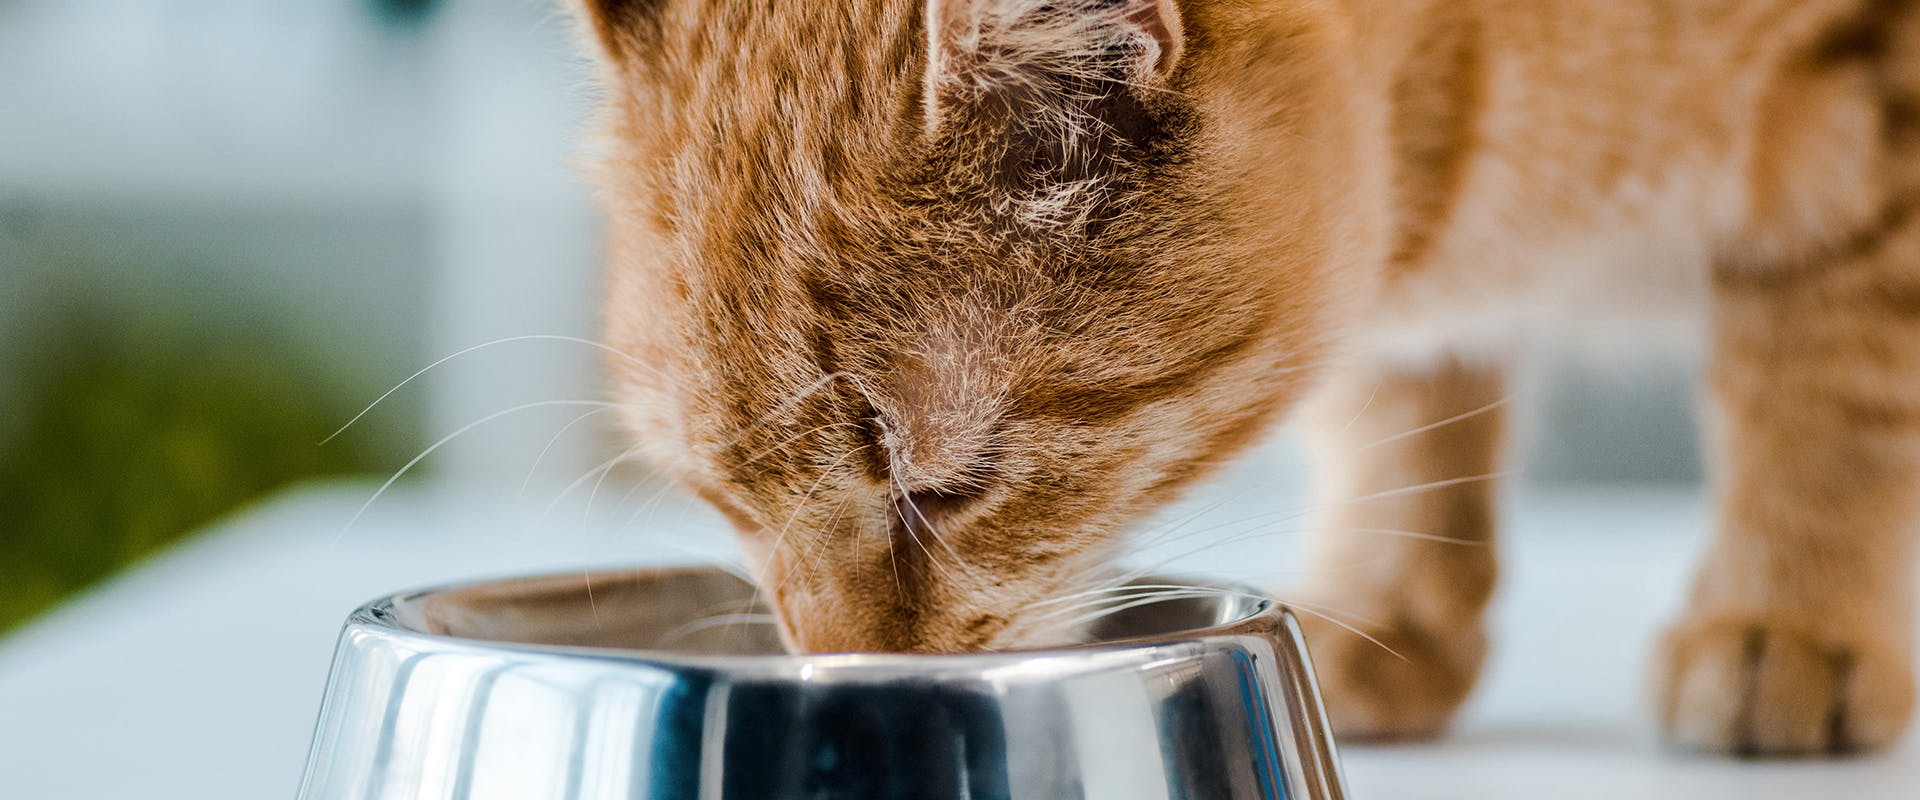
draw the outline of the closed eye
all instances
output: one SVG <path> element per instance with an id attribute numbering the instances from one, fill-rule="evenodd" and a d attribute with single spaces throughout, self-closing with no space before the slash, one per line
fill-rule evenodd
<path id="1" fill-rule="evenodd" d="M 983 493 L 977 490 L 920 489 L 897 494 L 894 500 L 897 519 L 908 528 L 906 532 L 917 538 L 922 538 L 929 535 L 938 535 L 944 524 L 980 501 Z"/>

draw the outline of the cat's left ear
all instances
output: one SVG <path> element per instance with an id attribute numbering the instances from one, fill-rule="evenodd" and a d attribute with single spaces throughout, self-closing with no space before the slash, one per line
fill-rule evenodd
<path id="1" fill-rule="evenodd" d="M 928 54 L 923 96 L 930 128 L 938 120 L 947 104 L 998 90 L 1031 89 L 1066 83 L 1104 82 L 1148 87 L 1164 83 L 1180 61 L 1185 42 L 1179 9 L 1173 0 L 927 0 L 925 16 Z"/>
<path id="2" fill-rule="evenodd" d="M 613 61 L 622 61 L 650 48 L 658 36 L 660 7 L 666 0 L 570 0 L 569 5 L 591 34 L 595 44 L 605 57 Z"/>

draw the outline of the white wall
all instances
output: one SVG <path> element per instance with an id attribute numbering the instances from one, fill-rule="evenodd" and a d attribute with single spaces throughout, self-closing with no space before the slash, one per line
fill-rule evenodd
<path id="1" fill-rule="evenodd" d="M 590 100 L 569 22 L 552 1 L 522 0 L 513 3 L 450 3 L 433 22 L 432 49 L 436 95 L 442 112 L 431 154 L 435 216 L 434 306 L 429 341 L 436 352 L 451 353 L 504 338 L 532 335 L 596 337 L 602 237 L 589 192 L 576 167 L 578 133 Z M 449 432 L 519 404 L 602 399 L 597 380 L 602 353 L 588 346 L 550 341 L 524 341 L 489 347 L 446 364 L 433 382 L 432 417 L 436 431 Z M 492 421 L 455 441 L 437 461 L 440 474 L 456 481 L 517 486 L 540 458 L 537 482 L 562 487 L 597 463 L 608 446 L 604 423 L 613 415 L 600 412 L 568 427 L 592 408 L 561 406 L 516 412 Z"/>
<path id="2" fill-rule="evenodd" d="M 529 334 L 593 335 L 599 237 L 586 191 L 567 162 L 586 97 L 565 18 L 553 0 L 447 3 L 416 26 L 388 24 L 367 0 L 17 0 L 0 4 L 0 259 L 0 337 L 20 308 L 60 286 L 137 294 L 144 285 L 191 283 L 216 307 L 263 294 L 298 309 L 312 328 L 383 376 L 366 388 L 367 400 L 434 358 L 501 337 Z M 379 414 L 428 409 L 408 422 L 421 446 L 484 416 L 526 400 L 597 398 L 597 361 L 586 347 L 522 343 L 492 348 L 451 362 L 396 396 Z M 513 486 L 568 416 L 558 409 L 510 416 L 464 435 L 428 464 L 447 480 Z M 582 425 L 544 457 L 541 484 L 563 483 L 599 460 L 589 426 Z M 97 274 L 72 275 L 67 263 L 98 264 Z M 0 403 L 6 390 L 6 365 L 0 362 Z"/>

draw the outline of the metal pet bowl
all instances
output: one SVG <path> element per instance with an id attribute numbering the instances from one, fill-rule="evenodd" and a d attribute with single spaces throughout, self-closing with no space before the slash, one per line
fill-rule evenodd
<path id="1" fill-rule="evenodd" d="M 751 603 L 753 587 L 726 572 L 705 568 L 675 568 L 512 580 L 396 595 L 353 612 L 339 642 L 300 793 L 305 800 L 452 798 L 706 800 L 1338 800 L 1345 794 L 1300 631 L 1287 609 L 1244 590 L 1140 605 L 1105 618 L 1085 646 L 963 655 L 786 655 L 770 624 L 711 624 Z"/>

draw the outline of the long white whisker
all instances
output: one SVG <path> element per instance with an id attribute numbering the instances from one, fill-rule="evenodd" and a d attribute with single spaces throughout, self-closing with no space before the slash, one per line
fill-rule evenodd
<path id="1" fill-rule="evenodd" d="M 1375 384 L 1367 399 L 1362 405 L 1341 429 L 1342 434 L 1349 430 L 1365 415 L 1377 398 L 1380 390 L 1384 385 L 1384 376 L 1377 379 Z"/>
<path id="2" fill-rule="evenodd" d="M 1336 618 L 1325 611 L 1310 604 L 1293 603 L 1281 601 L 1289 607 L 1316 616 L 1359 637 L 1380 648 L 1401 661 L 1411 664 L 1411 660 L 1375 637 L 1350 624 Z"/>
<path id="3" fill-rule="evenodd" d="M 776 624 L 777 620 L 772 614 L 738 613 L 740 614 L 720 614 L 690 621 L 663 634 L 660 641 L 664 644 L 677 642 L 695 633 L 716 627 Z"/>
<path id="4" fill-rule="evenodd" d="M 597 602 L 594 596 L 590 570 L 583 569 L 582 574 L 594 624 L 596 628 L 601 627 L 601 622 L 597 607 Z"/>
<path id="5" fill-rule="evenodd" d="M 1264 512 L 1190 531 L 1182 535 L 1153 542 L 1149 546 L 1164 546 L 1176 541 L 1238 525 L 1268 520 L 1276 524 L 1306 517 L 1329 509 L 1455 486 L 1504 478 L 1512 475 L 1511 471 L 1494 472 L 1435 481 L 1345 498 L 1330 503 L 1303 509 L 1293 509 Z M 1406 532 L 1411 537 L 1424 537 L 1429 535 Z M 1443 537 L 1433 537 L 1439 541 L 1448 541 Z"/>
<path id="6" fill-rule="evenodd" d="M 1374 628 L 1384 628 L 1388 625 L 1383 621 L 1376 618 L 1362 616 L 1353 612 L 1335 608 L 1322 604 L 1292 599 L 1284 599 L 1276 597 L 1276 602 L 1290 609 L 1309 609 L 1328 614 L 1336 614 L 1358 623 Z"/>
<path id="7" fill-rule="evenodd" d="M 576 417 L 561 427 L 549 440 L 532 462 L 521 484 L 518 496 L 523 498 L 530 485 L 533 477 L 544 459 L 566 432 L 579 423 L 591 417 L 609 410 L 615 406 L 611 405 L 592 409 Z"/>
<path id="8" fill-rule="evenodd" d="M 1151 547 L 1161 543 L 1161 539 L 1172 535 L 1182 528 L 1223 507 L 1228 503 L 1238 500 L 1245 496 L 1253 488 L 1249 486 L 1230 494 L 1156 530 L 1145 533 L 1134 539 L 1135 548 Z"/>
<path id="9" fill-rule="evenodd" d="M 1053 597 L 1027 604 L 1026 608 L 1039 608 L 1077 600 L 1092 596 L 1132 592 L 1187 591 L 1202 588 L 1184 584 L 1131 584 L 1126 584 L 1071 593 Z"/>
<path id="10" fill-rule="evenodd" d="M 1173 584 L 1161 585 L 1137 585 L 1118 587 L 1116 592 L 1104 596 L 1084 597 L 1061 608 L 1049 612 L 1037 618 L 1041 620 L 1052 619 L 1066 613 L 1071 613 L 1089 608 L 1096 608 L 1124 601 L 1149 598 L 1163 600 L 1210 597 L 1232 597 L 1262 600 L 1268 599 L 1263 595 L 1222 587 Z"/>
<path id="11" fill-rule="evenodd" d="M 603 343 L 577 337 L 553 334 L 529 334 L 502 338 L 469 347 L 443 357 L 422 368 L 401 381 L 385 392 L 318 444 L 325 445 L 346 431 L 392 395 L 434 369 L 450 361 L 479 350 L 503 344 L 525 341 L 560 341 L 591 346 L 618 356 L 634 364 L 659 374 L 658 370 L 631 355 Z"/>
<path id="12" fill-rule="evenodd" d="M 827 537 L 817 537 L 809 543 L 797 561 L 797 569 L 785 575 L 776 590 L 783 588 L 793 575 L 812 571 L 813 557 L 822 540 Z M 825 531 L 833 531 L 844 513 L 854 500 L 854 496 L 850 494 L 844 496 L 827 522 L 821 529 Z M 861 450 L 867 449 L 864 445 Z"/>
<path id="13" fill-rule="evenodd" d="M 822 425 L 800 432 L 788 438 L 757 453 L 741 462 L 742 466 L 750 465 L 762 458 L 780 450 L 814 433 L 843 427 L 858 426 L 860 423 L 849 421 L 842 421 Z"/>
<path id="14" fill-rule="evenodd" d="M 1511 469 L 1487 473 L 1441 480 L 1362 495 L 1343 500 L 1340 504 L 1350 504 L 1368 502 L 1466 484 L 1503 479 L 1512 476 Z"/>
<path id="15" fill-rule="evenodd" d="M 544 512 L 550 513 L 572 492 L 590 480 L 637 454 L 641 450 L 641 445 L 634 445 L 621 451 L 613 457 L 601 462 L 570 482 L 554 497 L 546 505 Z"/>
<path id="16" fill-rule="evenodd" d="M 626 450 L 611 464 L 601 471 L 599 476 L 595 481 L 582 511 L 582 524 L 588 523 L 592 518 L 592 510 L 600 490 L 608 477 L 618 465 L 627 461 L 639 453 L 639 447 L 635 446 Z"/>
<path id="17" fill-rule="evenodd" d="M 1263 600 L 1268 599 L 1264 596 L 1235 592 L 1216 592 L 1195 590 L 1184 592 L 1174 592 L 1128 600 L 1117 605 L 1100 609 L 1082 617 L 1074 619 L 1064 625 L 1069 628 L 1077 628 L 1088 624 L 1099 619 L 1139 607 L 1161 603 L 1177 599 L 1195 599 L 1220 596 L 1226 594 Z"/>
<path id="18" fill-rule="evenodd" d="M 1512 399 L 1510 395 L 1475 409 L 1465 412 L 1354 448 L 1356 452 L 1386 445 L 1481 415 L 1508 405 Z"/>
<path id="19" fill-rule="evenodd" d="M 1304 529 L 1257 530 L 1235 535 L 1178 553 L 1132 571 L 1124 576 L 1129 580 L 1164 568 L 1171 564 L 1209 550 L 1274 536 L 1306 534 L 1312 532 Z M 1467 540 L 1415 532 L 1387 529 L 1342 527 L 1327 530 L 1338 533 L 1357 533 L 1381 535 L 1453 545 L 1482 547 L 1489 546 L 1490 542 Z"/>
<path id="20" fill-rule="evenodd" d="M 631 527 L 638 523 L 641 516 L 656 507 L 665 496 L 676 487 L 674 483 L 662 481 L 661 486 L 626 519 L 624 526 Z"/>
<path id="21" fill-rule="evenodd" d="M 514 413 L 535 408 L 557 406 L 607 406 L 613 404 L 602 401 L 570 400 L 547 400 L 527 403 L 490 414 L 460 428 L 438 440 L 423 450 L 394 473 L 363 503 L 334 539 L 336 543 L 341 535 L 352 528 L 371 506 L 395 483 L 416 465 L 456 438 L 489 422 Z"/>
<path id="22" fill-rule="evenodd" d="M 852 456 L 865 450 L 865 446 L 846 451 L 829 466 L 821 470 L 820 474 L 798 502 L 776 535 L 774 543 L 767 552 L 776 556 L 792 529 L 792 525 L 805 510 L 813 495 L 826 480 L 834 475 L 836 470 Z M 757 604 L 764 589 L 762 582 L 756 581 L 753 595 L 750 603 Z M 796 563 L 795 568 L 799 568 L 800 564 Z M 784 586 L 786 578 L 780 584 Z"/>

